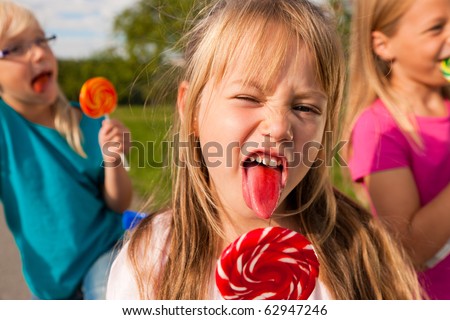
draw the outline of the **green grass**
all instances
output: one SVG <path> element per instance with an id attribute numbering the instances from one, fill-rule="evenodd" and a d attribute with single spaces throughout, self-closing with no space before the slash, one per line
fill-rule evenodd
<path id="1" fill-rule="evenodd" d="M 132 145 L 128 158 L 130 167 L 129 173 L 132 180 L 133 186 L 137 197 L 141 199 L 146 198 L 151 194 L 155 197 L 155 205 L 164 202 L 169 195 L 170 185 L 169 171 L 167 167 L 167 148 L 166 138 L 170 136 L 168 133 L 171 127 L 173 115 L 173 107 L 152 107 L 122 106 L 115 110 L 111 117 L 121 120 L 129 129 L 131 133 Z"/>

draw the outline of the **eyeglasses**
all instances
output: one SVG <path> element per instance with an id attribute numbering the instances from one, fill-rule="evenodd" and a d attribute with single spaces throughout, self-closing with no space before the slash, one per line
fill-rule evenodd
<path id="1" fill-rule="evenodd" d="M 13 57 L 20 57 L 26 54 L 33 46 L 34 45 L 40 48 L 47 49 L 49 48 L 49 43 L 50 43 L 56 39 L 56 35 L 52 35 L 48 37 L 40 37 L 28 42 L 20 43 L 10 48 L 5 49 L 0 51 L 0 59 L 2 59 L 8 56 Z"/>

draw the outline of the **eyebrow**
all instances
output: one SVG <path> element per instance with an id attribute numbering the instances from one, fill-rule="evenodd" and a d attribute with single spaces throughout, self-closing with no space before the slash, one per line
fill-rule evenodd
<path id="1" fill-rule="evenodd" d="M 326 93 L 322 90 L 319 90 L 307 88 L 305 90 L 304 88 L 301 92 L 294 94 L 295 98 L 318 98 L 327 99 L 328 97 Z M 261 92 L 265 91 L 263 87 L 259 82 L 252 79 L 244 81 L 243 79 L 238 79 L 231 82 L 230 85 L 238 85 L 242 87 L 251 87 L 256 89 Z"/>
<path id="2" fill-rule="evenodd" d="M 251 87 L 263 92 L 265 91 L 263 86 L 259 82 L 252 79 L 245 80 L 243 79 L 236 79 L 231 82 L 230 85 L 238 85 L 242 87 Z"/>
<path id="3" fill-rule="evenodd" d="M 321 91 L 322 90 L 309 89 L 311 90 L 307 89 L 305 91 L 295 95 L 296 98 L 316 98 L 328 100 L 328 97 L 325 92 Z"/>

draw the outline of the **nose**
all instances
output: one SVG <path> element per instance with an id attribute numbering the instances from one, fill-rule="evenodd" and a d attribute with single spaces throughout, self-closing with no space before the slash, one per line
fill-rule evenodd
<path id="1" fill-rule="evenodd" d="M 261 133 L 265 136 L 269 136 L 272 141 L 280 142 L 285 141 L 293 141 L 293 129 L 291 121 L 289 120 L 289 116 L 286 112 L 278 111 L 271 111 L 266 117 L 261 124 Z"/>

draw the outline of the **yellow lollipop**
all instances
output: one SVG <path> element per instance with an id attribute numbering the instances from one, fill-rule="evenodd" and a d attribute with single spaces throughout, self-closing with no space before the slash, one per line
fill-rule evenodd
<path id="1" fill-rule="evenodd" d="M 447 58 L 441 62 L 441 71 L 443 75 L 447 81 L 450 81 L 450 58 Z"/>

